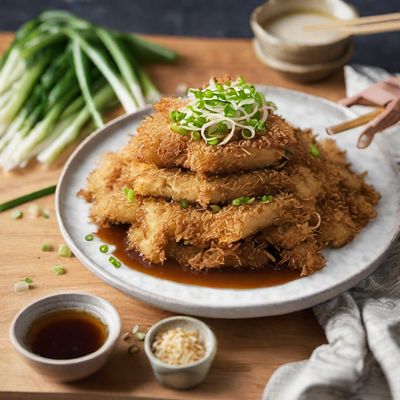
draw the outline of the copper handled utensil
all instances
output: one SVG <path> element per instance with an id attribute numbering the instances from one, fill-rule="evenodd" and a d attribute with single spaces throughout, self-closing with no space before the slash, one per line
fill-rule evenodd
<path id="1" fill-rule="evenodd" d="M 384 107 L 377 107 L 372 111 L 361 116 L 350 120 L 345 122 L 340 123 L 326 128 L 326 132 L 330 135 L 334 135 L 354 128 L 361 126 L 371 121 L 384 111 Z"/>

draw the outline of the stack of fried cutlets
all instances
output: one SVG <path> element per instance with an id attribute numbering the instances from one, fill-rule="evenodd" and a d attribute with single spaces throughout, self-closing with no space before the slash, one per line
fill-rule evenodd
<path id="1" fill-rule="evenodd" d="M 167 258 L 174 258 L 181 264 L 196 270 L 216 268 L 268 268 L 286 265 L 306 276 L 325 266 L 325 259 L 321 252 L 324 246 L 340 247 L 351 241 L 361 228 L 377 215 L 373 207 L 379 200 L 379 194 L 364 181 L 364 176 L 351 172 L 344 155 L 332 141 L 316 142 L 311 132 L 293 128 L 282 118 L 274 114 L 268 116 L 266 132 L 251 140 L 240 139 L 239 135 L 224 146 L 210 146 L 202 140 L 195 141 L 170 130 L 170 111 L 184 107 L 187 101 L 179 98 L 163 98 L 155 107 L 155 113 L 143 121 L 136 134 L 125 147 L 117 153 L 109 153 L 104 156 L 99 167 L 89 176 L 87 186 L 81 193 L 87 201 L 92 202 L 91 217 L 98 225 L 117 224 L 130 224 L 127 239 L 129 248 L 140 253 L 145 261 L 162 264 Z"/>

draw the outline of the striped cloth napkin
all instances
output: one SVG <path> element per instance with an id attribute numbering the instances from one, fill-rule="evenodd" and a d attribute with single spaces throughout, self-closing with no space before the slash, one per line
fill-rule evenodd
<path id="1" fill-rule="evenodd" d="M 315 306 L 313 310 L 326 335 L 328 343 L 315 349 L 309 360 L 286 364 L 275 371 L 265 388 L 262 400 L 384 400 L 389 399 L 400 400 L 400 240 L 393 247 L 381 266 L 371 275 L 354 288 L 325 303 Z M 360 91 L 370 84 L 389 76 L 388 72 L 379 68 L 354 65 L 345 67 L 346 93 L 350 96 Z M 400 125 L 387 130 L 379 138 L 390 150 L 396 160 L 400 163 Z M 367 107 L 357 106 L 351 109 L 360 114 L 367 112 Z"/>

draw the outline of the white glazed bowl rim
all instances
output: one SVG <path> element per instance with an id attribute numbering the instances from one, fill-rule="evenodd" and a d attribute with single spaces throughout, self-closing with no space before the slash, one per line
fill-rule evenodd
<path id="1" fill-rule="evenodd" d="M 217 350 L 217 340 L 212 330 L 207 324 L 196 318 L 184 316 L 175 316 L 163 319 L 154 324 L 146 334 L 144 346 L 145 352 L 151 363 L 164 368 L 177 372 L 198 367 L 213 359 Z M 186 321 L 195 328 L 200 327 L 205 331 L 210 340 L 207 346 L 205 355 L 197 361 L 186 365 L 172 365 L 162 361 L 155 356 L 151 348 L 152 340 L 156 333 L 166 325 L 181 321 Z"/>
<path id="2" fill-rule="evenodd" d="M 11 342 L 20 354 L 29 359 L 35 362 L 48 365 L 60 366 L 81 364 L 94 359 L 106 352 L 112 347 L 120 335 L 121 329 L 121 320 L 118 312 L 114 306 L 109 302 L 101 297 L 82 292 L 64 292 L 50 295 L 37 299 L 21 309 L 15 317 L 10 327 L 9 334 Z M 107 325 L 108 330 L 108 334 L 107 338 L 101 347 L 95 351 L 84 356 L 70 359 L 54 359 L 40 356 L 28 350 L 24 344 L 19 339 L 16 333 L 16 327 L 21 318 L 26 317 L 32 307 L 40 302 L 44 303 L 57 297 L 71 298 L 78 296 L 82 298 L 80 302 L 83 309 L 85 305 L 84 297 L 91 298 L 96 300 L 101 306 L 103 314 L 97 316 L 102 317 L 111 312 L 110 316 L 115 322 L 111 325 L 103 321 L 107 318 L 101 318 L 103 322 Z M 71 307 L 61 307 L 57 306 L 50 312 L 65 309 L 71 309 Z M 37 317 L 47 314 L 46 312 Z"/>

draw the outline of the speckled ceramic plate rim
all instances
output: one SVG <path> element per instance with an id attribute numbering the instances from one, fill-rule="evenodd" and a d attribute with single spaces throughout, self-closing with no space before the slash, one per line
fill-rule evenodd
<path id="1" fill-rule="evenodd" d="M 317 280 L 320 273 L 275 287 L 239 290 L 229 289 L 216 289 L 177 283 L 152 277 L 130 269 L 134 275 L 138 276 L 150 286 L 157 281 L 174 293 L 177 297 L 161 295 L 158 290 L 144 289 L 131 282 L 125 281 L 112 270 L 103 264 L 108 264 L 107 259 L 101 266 L 96 262 L 89 258 L 85 249 L 77 245 L 78 238 L 73 238 L 64 223 L 65 215 L 68 208 L 63 204 L 62 200 L 68 192 L 67 179 L 74 173 L 73 168 L 83 155 L 94 150 L 97 141 L 101 140 L 112 131 L 116 131 L 125 124 L 135 121 L 139 121 L 150 112 L 150 107 L 137 113 L 120 117 L 112 121 L 82 142 L 70 157 L 61 174 L 56 194 L 56 213 L 61 232 L 65 240 L 79 260 L 94 274 L 112 286 L 144 301 L 167 310 L 201 316 L 229 318 L 242 318 L 282 314 L 306 308 L 329 299 L 355 285 L 373 271 L 378 265 L 385 253 L 396 238 L 399 231 L 400 212 L 398 206 L 393 227 L 388 235 L 384 245 L 373 259 L 350 275 L 340 280 L 333 280 L 328 286 L 321 289 L 314 288 L 307 293 L 302 293 L 296 287 L 300 281 L 302 286 L 306 287 L 306 281 Z M 276 95 L 288 95 L 301 100 L 321 103 L 329 108 L 334 109 L 348 117 L 355 116 L 351 111 L 327 100 L 314 96 L 294 91 L 272 87 L 259 87 Z M 388 151 L 376 143 L 372 145 L 386 158 L 386 168 L 390 168 L 395 185 L 392 191 L 399 204 L 400 190 L 397 168 Z M 244 294 L 252 298 L 257 297 L 256 301 L 240 301 Z M 323 271 L 329 271 L 329 264 Z M 213 294 L 211 302 L 209 294 Z M 81 217 L 87 219 L 87 214 Z M 216 303 L 215 298 L 221 300 Z M 84 201 L 79 198 L 75 201 Z M 199 303 L 199 293 L 201 299 Z M 337 252 L 342 250 L 333 250 Z"/>

